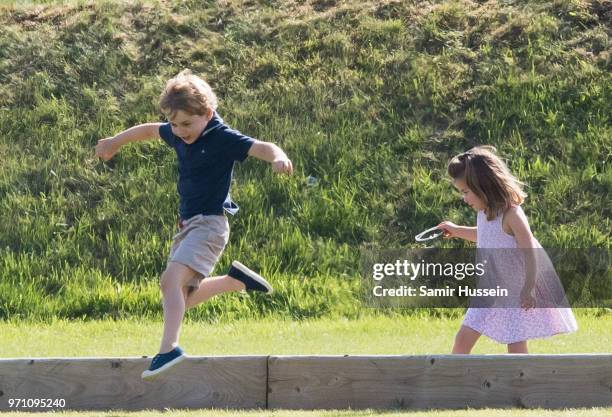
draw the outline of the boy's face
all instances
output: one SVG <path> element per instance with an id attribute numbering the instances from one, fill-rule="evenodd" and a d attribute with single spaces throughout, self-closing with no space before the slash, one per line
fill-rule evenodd
<path id="1" fill-rule="evenodd" d="M 463 179 L 456 179 L 452 181 L 454 186 L 459 192 L 461 192 L 463 197 L 463 201 L 477 211 L 482 210 L 486 208 L 484 201 L 477 196 L 467 185 Z"/>
<path id="2" fill-rule="evenodd" d="M 187 144 L 193 144 L 200 136 L 207 124 L 213 116 L 212 110 L 203 115 L 193 115 L 182 110 L 178 110 L 173 117 L 169 119 L 173 134 L 179 137 Z"/>

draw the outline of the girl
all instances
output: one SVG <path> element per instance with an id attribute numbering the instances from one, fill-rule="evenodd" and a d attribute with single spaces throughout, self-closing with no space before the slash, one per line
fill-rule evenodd
<path id="1" fill-rule="evenodd" d="M 561 333 L 577 331 L 577 324 L 570 308 L 541 308 L 539 295 L 537 305 L 533 293 L 541 294 L 538 270 L 539 264 L 535 260 L 534 252 L 545 252 L 532 234 L 526 217 L 521 207 L 526 195 L 522 189 L 522 184 L 509 171 L 507 167 L 495 153 L 495 147 L 479 146 L 454 157 L 448 165 L 448 172 L 455 187 L 462 193 L 464 202 L 477 211 L 477 227 L 459 226 L 446 220 L 437 227 L 443 230 L 445 238 L 459 238 L 475 242 L 478 248 L 494 248 L 495 271 L 517 289 L 516 294 L 521 293 L 515 307 L 503 308 L 469 308 L 456 338 L 452 354 L 469 354 L 479 337 L 483 334 L 500 343 L 507 344 L 508 353 L 528 353 L 527 339 L 546 337 Z"/>

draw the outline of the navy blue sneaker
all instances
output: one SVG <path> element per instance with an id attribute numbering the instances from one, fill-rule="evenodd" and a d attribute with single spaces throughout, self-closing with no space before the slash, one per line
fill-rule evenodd
<path id="1" fill-rule="evenodd" d="M 230 269 L 227 275 L 244 283 L 247 291 L 258 291 L 270 294 L 273 292 L 272 286 L 262 277 L 239 262 L 234 260 Z"/>
<path id="2" fill-rule="evenodd" d="M 151 362 L 149 369 L 144 371 L 142 374 L 142 379 L 148 379 L 153 377 L 163 372 L 173 366 L 183 361 L 187 357 L 183 351 L 180 347 L 177 347 L 172 350 L 166 353 L 160 354 L 155 355 Z"/>

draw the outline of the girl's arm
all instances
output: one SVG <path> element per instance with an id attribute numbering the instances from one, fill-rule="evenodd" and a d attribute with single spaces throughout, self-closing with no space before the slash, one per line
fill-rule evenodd
<path id="1" fill-rule="evenodd" d="M 445 221 L 436 226 L 440 229 L 444 231 L 444 239 L 455 238 L 459 238 L 470 241 L 475 242 L 477 241 L 477 227 L 460 226 L 448 221 Z"/>
<path id="2" fill-rule="evenodd" d="M 503 223 L 507 225 L 517 242 L 517 246 L 525 256 L 526 275 L 525 280 L 525 284 L 521 293 L 521 306 L 527 309 L 535 307 L 535 300 L 532 294 L 535 284 L 536 273 L 537 269 L 536 256 L 537 245 L 529 226 L 527 219 L 523 212 L 512 206 L 504 215 Z"/>
<path id="3" fill-rule="evenodd" d="M 286 173 L 291 175 L 293 171 L 292 163 L 282 149 L 275 144 L 256 140 L 250 148 L 248 152 L 248 155 L 267 162 L 271 163 L 273 171 L 279 173 Z"/>
<path id="4" fill-rule="evenodd" d="M 95 155 L 107 161 L 111 159 L 119 150 L 124 145 L 131 142 L 141 141 L 156 138 L 160 138 L 159 133 L 159 128 L 162 123 L 148 123 L 132 127 L 112 137 L 99 140 L 95 148 Z"/>

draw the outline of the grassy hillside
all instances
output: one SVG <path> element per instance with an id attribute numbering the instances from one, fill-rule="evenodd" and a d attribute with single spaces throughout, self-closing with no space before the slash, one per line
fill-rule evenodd
<path id="1" fill-rule="evenodd" d="M 529 185 L 525 209 L 535 234 L 545 247 L 611 247 L 612 177 L 610 42 L 612 6 L 607 0 L 503 1 L 361 1 L 309 0 L 281 1 L 228 0 L 167 2 L 72 2 L 0 6 L 0 318 L 160 316 L 158 277 L 164 267 L 177 211 L 175 154 L 160 141 L 128 146 L 109 164 L 93 159 L 95 141 L 137 123 L 164 120 L 155 104 L 166 79 L 187 67 L 208 79 L 220 98 L 219 112 L 230 125 L 252 136 L 281 144 L 294 162 L 296 173 L 292 178 L 276 177 L 265 163 L 250 159 L 236 168 L 232 194 L 242 209 L 231 221 L 232 237 L 217 270 L 221 273 L 236 258 L 270 278 L 277 290 L 273 297 L 234 295 L 220 298 L 189 314 L 207 320 L 276 314 L 291 318 L 364 314 L 358 300 L 359 246 L 368 242 L 390 247 L 413 245 L 412 235 L 444 219 L 473 225 L 476 215 L 462 204 L 445 177 L 445 163 L 454 154 L 478 144 L 494 144 L 517 175 Z M 318 178 L 316 186 L 308 186 L 307 176 Z"/>

